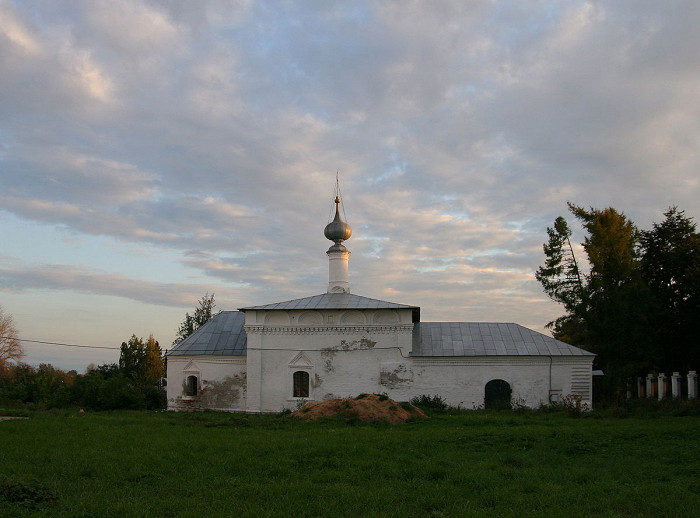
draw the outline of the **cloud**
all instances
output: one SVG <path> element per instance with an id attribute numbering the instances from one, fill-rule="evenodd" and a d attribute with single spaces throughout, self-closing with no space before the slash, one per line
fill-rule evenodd
<path id="1" fill-rule="evenodd" d="M 178 307 L 194 307 L 201 296 L 199 292 L 205 286 L 180 283 L 165 283 L 143 280 L 110 273 L 79 265 L 46 264 L 34 265 L 25 263 L 14 258 L 2 257 L 3 263 L 10 263 L 10 268 L 0 268 L 0 290 L 11 293 L 17 293 L 29 290 L 65 290 L 80 293 L 121 297 L 148 304 Z M 218 293 L 221 300 L 235 299 L 237 294 L 232 290 L 212 285 L 205 288 L 210 293 Z"/>
<path id="2" fill-rule="evenodd" d="M 579 1 L 566 3 L 419 2 L 313 3 L 220 2 L 173 3 L 156 1 L 0 3 L 0 167 L 3 175 L 0 209 L 24 223 L 28 242 L 48 229 L 99 248 L 101 242 L 114 240 L 126 249 L 153 248 L 167 270 L 188 272 L 187 279 L 172 277 L 163 286 L 143 284 L 141 272 L 118 266 L 121 249 L 112 264 L 91 255 L 75 256 L 60 267 L 35 252 L 2 269 L 5 282 L 19 290 L 47 286 L 135 298 L 140 287 L 152 289 L 151 304 L 182 300 L 191 283 L 197 294 L 226 289 L 231 303 L 254 304 L 318 293 L 325 290 L 328 242 L 321 233 L 333 204 L 335 173 L 339 171 L 345 209 L 354 234 L 350 241 L 352 291 L 422 306 L 430 318 L 514 320 L 540 327 L 560 311 L 546 300 L 532 274 L 542 260 L 541 245 L 555 216 L 566 214 L 566 201 L 599 207 L 614 206 L 646 229 L 672 204 L 695 216 L 699 211 L 700 127 L 700 8 L 691 2 L 669 6 L 649 0 L 632 3 Z"/>
<path id="3" fill-rule="evenodd" d="M 40 49 L 40 44 L 31 32 L 16 14 L 7 1 L 0 4 L 0 13 L 4 22 L 0 26 L 0 30 L 4 38 L 4 44 L 8 43 L 23 52 L 29 55 L 36 55 Z"/>

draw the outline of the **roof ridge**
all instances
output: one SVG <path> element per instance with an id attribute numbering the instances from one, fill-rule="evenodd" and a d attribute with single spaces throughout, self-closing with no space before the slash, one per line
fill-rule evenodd
<path id="1" fill-rule="evenodd" d="M 396 309 L 400 308 L 409 309 L 416 309 L 420 307 L 411 305 L 382 300 L 351 293 L 322 293 L 320 294 L 277 302 L 239 308 L 239 311 L 254 310 L 293 309 L 388 309 Z M 350 305 L 327 304 L 332 300 L 344 300 L 365 301 L 377 304 L 377 307 L 365 307 Z M 319 306 L 314 306 L 294 307 L 302 301 L 311 301 L 315 299 L 318 301 L 326 301 L 326 304 Z M 381 308 L 379 305 L 385 305 Z"/>

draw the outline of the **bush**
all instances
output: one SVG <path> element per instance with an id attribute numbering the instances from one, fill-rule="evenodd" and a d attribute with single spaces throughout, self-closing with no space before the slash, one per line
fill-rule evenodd
<path id="1" fill-rule="evenodd" d="M 586 412 L 590 411 L 590 407 L 587 403 L 583 403 L 580 395 L 570 394 L 560 399 L 559 406 L 564 409 L 567 415 L 575 417 L 580 416 L 582 412 Z"/>
<path id="2" fill-rule="evenodd" d="M 77 375 L 74 371 L 66 372 L 56 369 L 49 364 L 42 364 L 37 368 L 21 363 L 5 370 L 0 376 L 0 399 L 3 405 L 10 405 L 29 406 L 36 409 L 64 408 L 73 405 L 72 387 Z"/>
<path id="3" fill-rule="evenodd" d="M 42 364 L 37 368 L 22 363 L 0 372 L 0 406 L 40 410 L 79 407 L 94 410 L 140 409 L 154 410 L 166 408 L 167 394 L 155 384 L 133 379 L 125 374 L 116 364 L 106 364 L 80 375 L 73 371 L 65 372 L 55 368 L 49 364 Z"/>
<path id="4" fill-rule="evenodd" d="M 410 401 L 411 404 L 424 410 L 435 410 L 442 411 L 446 410 L 448 406 L 443 398 L 438 395 L 431 396 L 427 395 L 413 397 Z"/>

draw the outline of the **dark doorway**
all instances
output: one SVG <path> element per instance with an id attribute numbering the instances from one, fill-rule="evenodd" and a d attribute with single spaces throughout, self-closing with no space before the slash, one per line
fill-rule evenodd
<path id="1" fill-rule="evenodd" d="M 500 379 L 496 379 L 488 382 L 485 387 L 485 398 L 484 400 L 485 408 L 490 409 L 505 409 L 511 407 L 511 386 L 505 381 Z"/>

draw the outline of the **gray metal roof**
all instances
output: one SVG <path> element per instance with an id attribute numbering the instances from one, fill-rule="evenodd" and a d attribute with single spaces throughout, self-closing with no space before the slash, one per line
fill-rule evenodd
<path id="1" fill-rule="evenodd" d="M 330 309 L 418 309 L 418 307 L 388 302 L 347 293 L 324 293 L 319 295 L 264 305 L 240 308 L 241 311 L 254 310 L 296 310 L 305 309 L 309 310 Z"/>
<path id="2" fill-rule="evenodd" d="M 493 356 L 567 356 L 576 355 L 593 356 L 594 354 L 514 323 L 445 322 L 422 322 L 415 324 L 412 357 Z"/>
<path id="3" fill-rule="evenodd" d="M 210 355 L 245 356 L 247 352 L 247 336 L 244 330 L 245 314 L 239 311 L 222 311 L 213 317 L 205 324 L 167 353 L 168 356 L 187 355 Z"/>
<path id="4" fill-rule="evenodd" d="M 411 357 L 500 356 L 592 356 L 594 354 L 514 323 L 440 322 L 419 322 L 414 324 L 414 336 Z M 191 355 L 245 356 L 247 352 L 247 337 L 244 329 L 245 315 L 242 311 L 222 311 L 203 326 L 168 352 L 168 356 Z M 281 309 L 410 308 L 414 307 L 385 302 L 349 294 L 326 294 L 313 297 L 246 309 Z M 326 301 L 326 295 L 331 299 Z"/>

